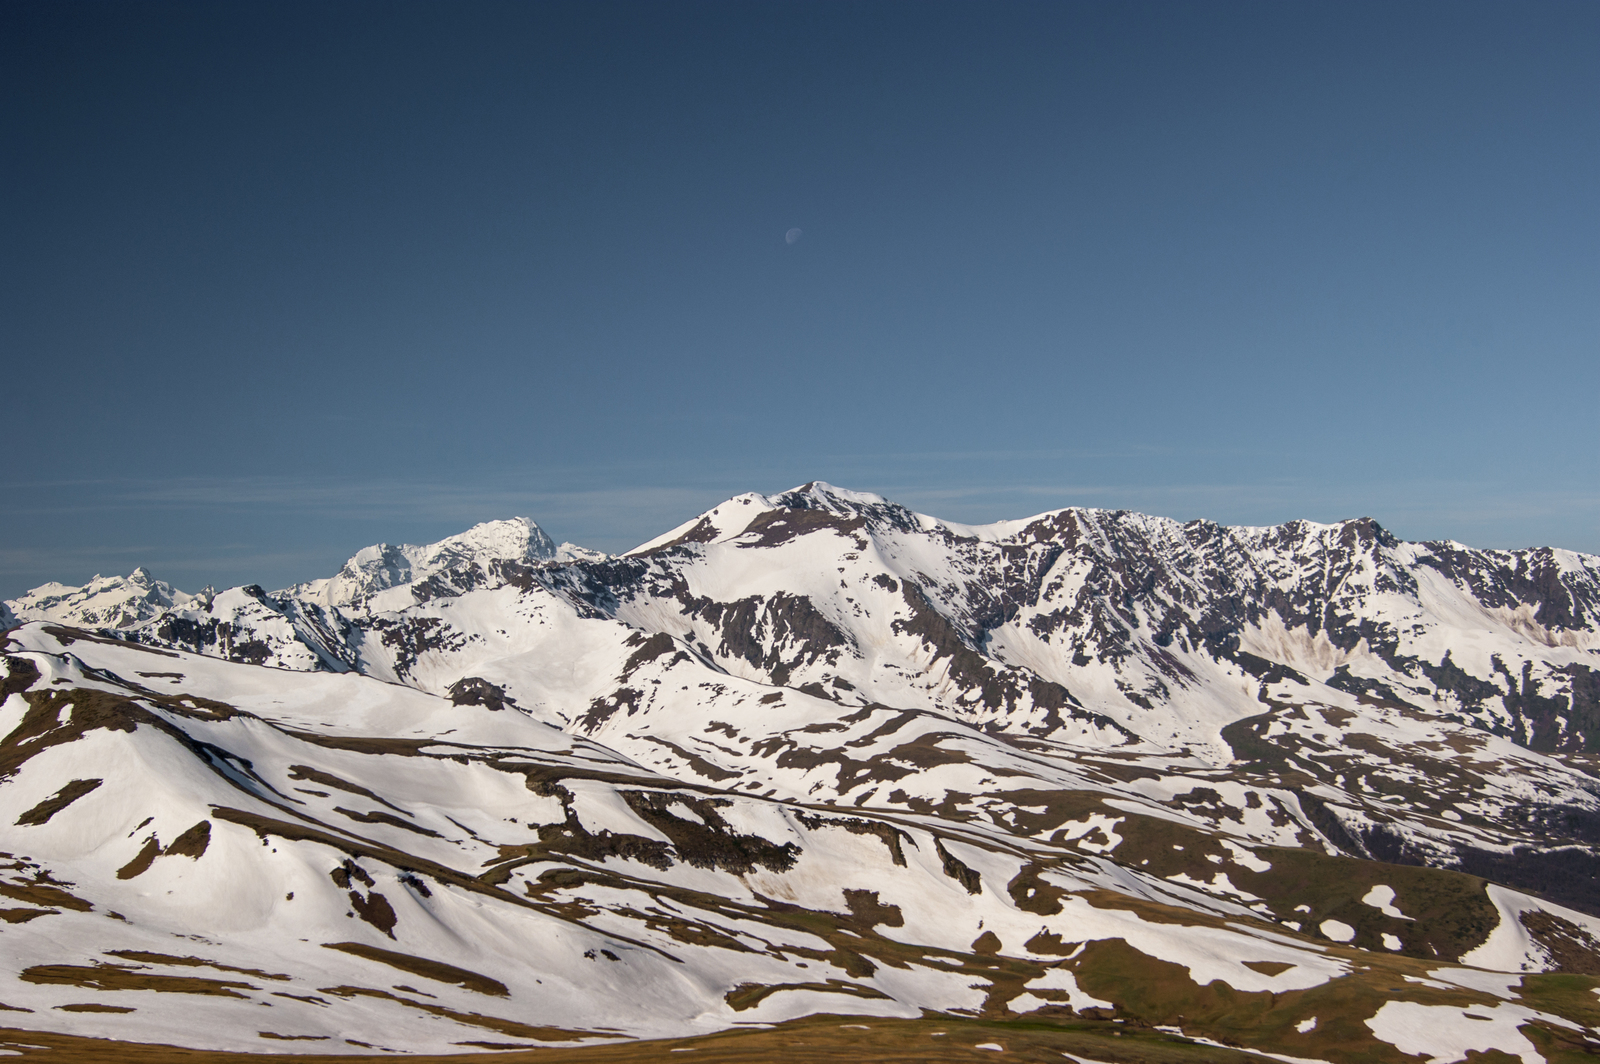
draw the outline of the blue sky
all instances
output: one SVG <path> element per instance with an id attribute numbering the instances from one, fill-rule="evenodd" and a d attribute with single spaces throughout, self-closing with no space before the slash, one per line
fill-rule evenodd
<path id="1" fill-rule="evenodd" d="M 1600 7 L 1592 3 L 1261 3 L 29 4 L 0 6 L 0 332 L 0 594 L 145 565 L 176 584 L 285 583 L 324 574 L 369 541 L 430 541 L 484 519 L 526 513 L 560 539 L 624 550 L 732 494 L 825 479 L 969 522 L 1084 504 L 1249 524 L 1371 515 L 1403 537 L 1600 551 Z"/>

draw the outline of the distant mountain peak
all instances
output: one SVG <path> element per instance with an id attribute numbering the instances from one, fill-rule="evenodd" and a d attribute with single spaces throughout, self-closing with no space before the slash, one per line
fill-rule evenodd
<path id="1" fill-rule="evenodd" d="M 17 620 L 35 620 L 107 628 L 128 628 L 147 622 L 173 607 L 189 603 L 194 597 L 155 577 L 141 565 L 126 577 L 96 575 L 82 587 L 53 582 L 41 585 L 5 604 Z"/>
<path id="2" fill-rule="evenodd" d="M 362 607 L 383 592 L 424 582 L 452 572 L 474 570 L 485 574 L 493 563 L 540 563 L 558 560 L 558 547 L 532 519 L 522 516 L 480 523 L 460 533 L 426 545 L 378 543 L 365 548 L 351 557 L 334 577 L 289 588 L 287 594 L 311 595 L 329 607 Z"/>
<path id="3" fill-rule="evenodd" d="M 794 508 L 812 508 L 819 505 L 844 509 L 872 506 L 898 505 L 877 494 L 846 489 L 818 480 L 770 497 L 773 503 Z"/>

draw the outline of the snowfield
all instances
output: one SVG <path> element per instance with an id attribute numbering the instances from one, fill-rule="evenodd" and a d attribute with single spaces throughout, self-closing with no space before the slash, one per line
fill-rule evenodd
<path id="1" fill-rule="evenodd" d="M 257 585 L 188 595 L 145 574 L 43 587 L 8 603 L 0 699 L 0 1004 L 12 1028 L 214 1049 L 296 1053 L 440 1052 L 682 1036 L 815 1014 L 1078 1017 L 1301 1059 L 1426 1059 L 1444 1064 L 1492 1049 L 1529 1062 L 1600 1045 L 1600 777 L 1600 559 L 1561 551 L 1475 551 L 1454 543 L 1401 543 L 1370 521 L 1234 529 L 1114 511 L 1066 510 L 979 528 L 942 522 L 873 496 L 814 483 L 778 496 L 742 495 L 620 557 L 555 543 L 527 518 L 491 522 L 430 546 L 370 546 L 330 577 L 269 594 Z"/>

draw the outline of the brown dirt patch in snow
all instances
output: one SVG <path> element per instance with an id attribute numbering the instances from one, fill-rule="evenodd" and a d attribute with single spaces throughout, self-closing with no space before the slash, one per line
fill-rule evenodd
<path id="1" fill-rule="evenodd" d="M 393 929 L 397 923 L 397 915 L 384 895 L 375 891 L 371 892 L 364 897 L 357 891 L 351 890 L 348 895 L 352 909 L 362 920 L 375 927 L 393 939 Z"/>
<path id="2" fill-rule="evenodd" d="M 1062 911 L 1061 899 L 1069 893 L 1066 889 L 1059 887 L 1044 880 L 1040 874 L 1048 870 L 1046 866 L 1036 861 L 1024 866 L 1007 886 L 1008 893 L 1019 909 L 1041 915 L 1054 915 Z"/>
<path id="3" fill-rule="evenodd" d="M 481 994 L 503 997 L 510 995 L 508 988 L 497 980 L 481 974 L 433 960 L 353 942 L 323 944 L 325 948 L 336 950 L 389 966 L 428 979 L 456 985 Z"/>
<path id="4" fill-rule="evenodd" d="M 358 812 L 342 807 L 335 807 L 334 811 L 352 820 L 362 823 L 371 823 L 382 824 L 403 829 L 423 836 L 436 838 L 440 837 L 439 832 L 417 825 L 388 813 L 380 811 Z"/>
<path id="5" fill-rule="evenodd" d="M 8 923 L 23 923 L 40 916 L 57 914 L 59 910 L 49 909 L 37 909 L 9 908 L 0 910 L 0 919 Z"/>
<path id="6" fill-rule="evenodd" d="M 149 869 L 156 858 L 161 852 L 161 847 L 157 836 L 153 835 L 148 838 L 138 854 L 116 873 L 118 879 L 129 879 L 137 877 Z"/>
<path id="7" fill-rule="evenodd" d="M 941 746 L 941 741 L 946 738 L 959 739 L 964 737 L 953 733 L 930 732 L 894 748 L 886 757 L 894 760 L 908 762 L 920 769 L 928 769 L 946 765 L 972 763 L 972 758 L 966 752 Z M 1002 770 L 990 767 L 991 774 L 997 774 Z M 875 780 L 877 777 L 869 773 L 866 778 Z M 898 774 L 891 778 L 901 778 Z"/>
<path id="8" fill-rule="evenodd" d="M 330 1040 L 329 1036 L 305 1035 L 289 1035 L 266 1031 L 260 1031 L 257 1036 L 266 1039 L 288 1041 L 317 1041 Z"/>
<path id="9" fill-rule="evenodd" d="M 1055 830 L 1070 822 L 1081 821 L 1088 815 L 1094 813 L 1106 814 L 1113 818 L 1128 815 L 1104 806 L 1102 800 L 1106 795 L 1100 792 L 1072 790 L 1053 790 L 1025 788 L 993 792 L 992 796 L 1005 802 L 1010 806 L 1012 820 L 1019 832 L 1029 835 L 1038 836 Z M 1058 838 L 1057 844 L 1071 845 Z"/>
<path id="10" fill-rule="evenodd" d="M 390 737 L 347 736 L 326 734 L 280 727 L 279 731 L 291 737 L 323 748 L 368 754 L 406 756 L 421 756 L 423 748 L 440 744 L 431 739 L 407 739 Z"/>
<path id="11" fill-rule="evenodd" d="M 41 674 L 37 666 L 29 659 L 7 655 L 4 659 L 7 674 L 0 681 L 0 702 L 11 694 L 24 692 L 40 679 Z"/>
<path id="12" fill-rule="evenodd" d="M 892 928 L 904 926 L 904 918 L 901 908 L 897 905 L 881 903 L 877 890 L 851 889 L 847 888 L 842 892 L 851 914 L 854 918 L 854 926 L 865 926 L 869 931 L 881 924 Z"/>
<path id="13" fill-rule="evenodd" d="M 725 994 L 725 1000 L 734 1011 L 745 1011 L 758 1005 L 769 996 L 782 991 L 801 990 L 841 994 L 870 999 L 889 999 L 887 995 L 871 987 L 830 978 L 825 983 L 811 982 L 766 985 L 749 983 L 742 984 Z"/>
<path id="14" fill-rule="evenodd" d="M 345 780 L 335 775 L 305 765 L 291 765 L 288 772 L 289 778 L 298 781 L 310 781 L 339 790 L 365 797 L 380 803 L 397 812 L 405 813 L 405 810 L 399 808 L 365 787 Z"/>
<path id="15" fill-rule="evenodd" d="M 209 844 L 211 825 L 209 821 L 203 820 L 183 832 L 163 851 L 164 855 L 178 855 L 187 856 L 197 860 L 204 854 Z"/>
<path id="16" fill-rule="evenodd" d="M 92 903 L 72 895 L 59 886 L 44 882 L 17 883 L 13 882 L 0 882 L 0 895 L 36 905 L 72 909 L 78 911 L 91 911 L 93 907 Z"/>
<path id="17" fill-rule="evenodd" d="M 981 892 L 981 879 L 979 873 L 962 862 L 945 849 L 942 840 L 935 836 L 935 849 L 942 862 L 942 870 L 946 876 L 961 883 L 968 893 L 975 895 Z"/>
<path id="18" fill-rule="evenodd" d="M 22 981 L 37 984 L 57 984 L 109 991 L 140 990 L 244 998 L 235 989 L 260 989 L 244 982 L 216 980 L 189 976 L 167 976 L 124 965 L 101 964 L 89 966 L 71 965 L 38 965 L 26 969 L 18 976 Z"/>
<path id="19" fill-rule="evenodd" d="M 107 950 L 106 955 L 146 964 L 155 964 L 190 967 L 208 967 L 219 970 L 249 975 L 265 979 L 283 981 L 290 979 L 290 975 L 269 973 L 258 969 L 242 968 L 191 956 L 181 957 L 153 952 L 134 950 Z"/>
<path id="20" fill-rule="evenodd" d="M 78 779 L 72 781 L 61 789 L 54 795 L 37 804 L 19 817 L 15 823 L 19 826 L 41 825 L 49 821 L 52 816 L 80 798 L 102 785 L 103 779 Z"/>

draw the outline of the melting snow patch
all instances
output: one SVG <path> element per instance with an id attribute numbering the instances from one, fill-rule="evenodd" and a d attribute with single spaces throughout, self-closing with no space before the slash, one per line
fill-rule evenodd
<path id="1" fill-rule="evenodd" d="M 1512 972 L 1544 970 L 1538 954 L 1543 952 L 1536 947 L 1519 918 L 1522 912 L 1539 907 L 1538 903 L 1527 895 L 1490 884 L 1485 889 L 1499 913 L 1499 923 L 1484 943 L 1461 957 L 1461 963 L 1475 967 Z"/>
<path id="2" fill-rule="evenodd" d="M 1428 977 L 1459 986 L 1465 987 L 1509 999 L 1515 996 L 1511 988 L 1520 985 L 1523 977 L 1519 974 L 1484 971 L 1465 968 L 1442 968 L 1427 972 Z M 1600 988 L 1595 988 L 1599 994 Z"/>
<path id="3" fill-rule="evenodd" d="M 1115 1005 L 1111 1002 L 1099 999 L 1078 987 L 1074 973 L 1067 969 L 1058 967 L 1049 969 L 1041 976 L 1026 984 L 1027 990 L 1054 990 L 1063 991 L 1067 994 L 1069 1006 L 1075 1011 L 1093 1007 L 1114 1009 Z M 1028 998 L 1036 997 L 1030 993 L 1022 996 Z"/>
<path id="4" fill-rule="evenodd" d="M 974 1046 L 975 1049 L 989 1050 L 999 1052 L 1004 1052 L 1004 1047 L 996 1043 L 982 1043 Z"/>
<path id="5" fill-rule="evenodd" d="M 1099 813 L 1092 813 L 1085 820 L 1068 822 L 1059 829 L 1058 835 L 1062 840 L 1076 843 L 1079 849 L 1094 853 L 1108 853 L 1114 851 L 1123 841 L 1121 836 L 1114 830 L 1126 817 L 1109 817 Z M 1107 841 L 1103 844 L 1092 841 L 1087 837 L 1097 832 Z"/>
<path id="6" fill-rule="evenodd" d="M 1222 844 L 1230 853 L 1237 864 L 1254 872 L 1259 873 L 1269 871 L 1272 867 L 1270 862 L 1262 859 L 1253 851 L 1227 840 L 1222 840 Z"/>
<path id="7" fill-rule="evenodd" d="M 686 804 L 681 802 L 674 802 L 667 805 L 667 811 L 673 816 L 706 826 L 706 822 L 702 817 Z"/>
<path id="8" fill-rule="evenodd" d="M 1410 975 L 1404 975 L 1403 980 L 1408 983 L 1413 983 L 1429 987 L 1434 989 L 1453 990 L 1452 984 Z M 1511 996 L 1509 994 L 1501 996 Z"/>
<path id="9" fill-rule="evenodd" d="M 1394 890 L 1386 885 L 1378 885 L 1371 888 L 1361 900 L 1364 904 L 1377 908 L 1388 916 L 1401 919 L 1411 919 L 1403 914 L 1393 903 L 1395 896 Z"/>
<path id="10" fill-rule="evenodd" d="M 1296 1032 L 1304 1034 L 1308 1033 L 1315 1029 L 1319 1020 L 1314 1016 L 1299 1022 L 1295 1025 Z"/>
<path id="11" fill-rule="evenodd" d="M 1429 1064 L 1448 1064 L 1465 1060 L 1469 1051 L 1499 1050 L 1518 1057 L 1526 1064 L 1544 1064 L 1544 1059 L 1517 1027 L 1534 1015 L 1528 1010 L 1507 1004 L 1491 1009 L 1483 1005 L 1462 1007 L 1425 1005 L 1411 1002 L 1389 1001 L 1366 1024 L 1378 1039 L 1393 1045 L 1404 1055 L 1429 1055 Z"/>
<path id="12" fill-rule="evenodd" d="M 1165 877 L 1168 881 L 1200 889 L 1212 893 L 1230 895 L 1245 901 L 1258 901 L 1262 899 L 1233 885 L 1227 872 L 1217 872 L 1209 883 L 1181 872 Z"/>
<path id="13" fill-rule="evenodd" d="M 1332 919 L 1328 919 L 1320 922 L 1319 929 L 1324 936 L 1334 941 L 1341 942 L 1351 942 L 1355 935 L 1355 929 L 1344 922 Z"/>
<path id="14" fill-rule="evenodd" d="M 1403 947 L 1403 943 L 1399 937 L 1389 933 L 1382 933 L 1382 939 L 1384 948 L 1392 951 L 1400 951 Z"/>

